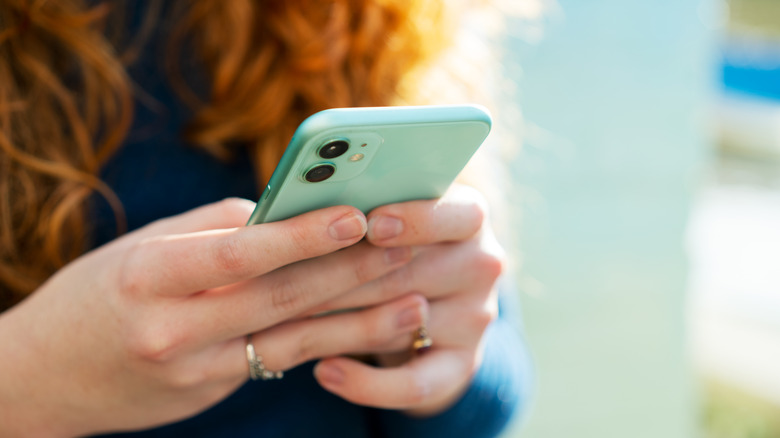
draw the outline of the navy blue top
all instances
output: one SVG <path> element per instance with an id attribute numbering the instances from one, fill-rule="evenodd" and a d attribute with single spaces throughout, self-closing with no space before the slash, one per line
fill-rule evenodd
<path id="1" fill-rule="evenodd" d="M 484 361 L 465 396 L 448 411 L 432 418 L 415 419 L 398 412 L 357 406 L 329 393 L 319 386 L 312 374 L 313 363 L 307 363 L 285 373 L 284 379 L 276 381 L 250 381 L 225 400 L 193 418 L 152 430 L 112 435 L 134 437 L 339 437 L 465 437 L 472 438 L 496 436 L 521 409 L 530 387 L 530 370 L 528 357 L 518 329 L 518 313 L 513 300 L 502 299 L 500 317 L 488 329 Z M 128 139 L 102 173 L 105 180 L 115 191 L 125 206 L 130 231 L 160 218 L 177 214 L 201 205 L 229 197 L 257 198 L 258 192 L 252 168 L 244 151 L 232 162 L 222 162 L 181 140 L 180 129 L 192 113 L 173 95 L 162 68 L 162 44 L 153 44 L 165 35 L 163 24 L 141 59 L 130 68 L 130 73 L 139 90 L 133 129 Z M 113 214 L 103 201 L 95 200 L 97 245 L 114 238 Z"/>

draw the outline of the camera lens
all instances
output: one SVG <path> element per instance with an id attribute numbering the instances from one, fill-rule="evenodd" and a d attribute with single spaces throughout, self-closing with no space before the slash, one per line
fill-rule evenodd
<path id="1" fill-rule="evenodd" d="M 331 177 L 335 172 L 335 167 L 330 164 L 322 164 L 314 167 L 307 171 L 305 175 L 305 179 L 306 181 L 314 183 L 323 181 Z"/>
<path id="2" fill-rule="evenodd" d="M 349 147 L 349 143 L 344 140 L 335 140 L 327 143 L 319 149 L 319 156 L 325 159 L 330 159 L 335 158 L 345 153 Z"/>

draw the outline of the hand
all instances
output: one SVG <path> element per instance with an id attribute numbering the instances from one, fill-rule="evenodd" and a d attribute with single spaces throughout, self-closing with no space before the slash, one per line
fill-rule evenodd
<path id="1" fill-rule="evenodd" d="M 1 436 L 62 436 L 144 428 L 188 417 L 225 398 L 248 378 L 244 336 L 250 333 L 259 355 L 267 352 L 267 368 L 282 371 L 309 359 L 359 350 L 372 350 L 407 336 L 424 320 L 427 310 L 425 298 L 416 294 L 406 295 L 354 313 L 301 320 L 301 314 L 402 266 L 412 258 L 409 248 L 381 248 L 364 243 L 353 245 L 362 239 L 367 227 L 364 215 L 352 207 L 332 207 L 280 222 L 243 227 L 255 204 L 248 201 L 227 200 L 149 225 L 85 255 L 59 271 L 26 300 L 0 316 L 0 426 Z"/>
<path id="2" fill-rule="evenodd" d="M 368 240 L 374 245 L 388 248 L 414 245 L 416 255 L 411 263 L 360 287 L 323 305 L 324 308 L 343 308 L 363 306 L 394 299 L 410 292 L 422 293 L 430 302 L 430 318 L 427 323 L 427 329 L 434 342 L 432 349 L 420 355 L 410 354 L 411 336 L 384 346 L 381 350 L 401 352 L 396 354 L 379 354 L 378 361 L 392 368 L 377 368 L 345 357 L 331 358 L 322 361 L 314 371 L 319 381 L 328 390 L 355 403 L 383 408 L 402 409 L 413 415 L 431 415 L 442 411 L 456 402 L 468 386 L 481 360 L 481 342 L 484 331 L 497 314 L 497 296 L 494 285 L 503 269 L 503 252 L 493 235 L 485 218 L 485 202 L 475 190 L 457 185 L 438 201 L 417 201 L 380 207 L 369 214 Z"/>

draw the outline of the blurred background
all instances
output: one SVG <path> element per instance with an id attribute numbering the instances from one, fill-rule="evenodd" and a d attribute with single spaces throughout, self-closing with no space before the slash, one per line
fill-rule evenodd
<path id="1" fill-rule="evenodd" d="M 522 256 L 517 270 L 527 337 L 537 366 L 535 397 L 527 415 L 508 435 L 514 437 L 664 437 L 747 438 L 780 437 L 780 267 L 780 183 L 780 0 L 559 0 L 546 2 L 544 19 L 530 24 L 516 17 L 509 20 L 504 67 L 522 111 L 522 147 L 508 157 L 517 188 L 507 196 L 522 218 L 517 230 Z M 502 112 L 507 125 L 519 120 L 511 105 Z"/>

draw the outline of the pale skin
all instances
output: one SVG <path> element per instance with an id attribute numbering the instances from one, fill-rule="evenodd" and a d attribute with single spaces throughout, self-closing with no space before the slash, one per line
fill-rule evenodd
<path id="1" fill-rule="evenodd" d="M 480 363 L 482 336 L 498 310 L 494 285 L 503 268 L 503 255 L 486 222 L 484 202 L 475 190 L 460 186 L 451 190 L 440 200 L 411 202 L 380 207 L 366 216 L 350 206 L 339 206 L 312 212 L 281 222 L 243 227 L 255 204 L 247 200 L 230 199 L 156 222 L 86 254 L 62 269 L 28 299 L 0 316 L 0 416 L 0 436 L 76 436 L 106 431 L 142 429 L 187 418 L 222 400 L 249 379 L 245 350 L 247 333 L 270 370 L 287 370 L 311 359 L 322 359 L 315 368 L 315 376 L 324 388 L 356 404 L 403 410 L 411 415 L 424 416 L 441 412 L 459 399 Z M 431 350 L 419 356 L 409 352 L 413 332 L 424 322 L 435 343 Z M 374 354 L 384 367 L 374 367 L 350 358 L 349 354 Z M 356 311 L 311 317 L 326 310 L 361 308 Z"/>

